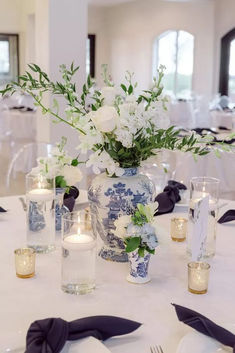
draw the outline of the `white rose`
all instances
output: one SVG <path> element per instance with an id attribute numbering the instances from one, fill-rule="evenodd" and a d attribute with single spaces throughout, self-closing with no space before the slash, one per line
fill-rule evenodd
<path id="1" fill-rule="evenodd" d="M 123 238 L 127 236 L 127 229 L 126 231 L 127 226 L 131 223 L 131 215 L 125 215 L 120 217 L 116 220 L 115 220 L 114 224 L 116 228 L 113 232 L 118 237 Z"/>
<path id="2" fill-rule="evenodd" d="M 61 174 L 64 178 L 68 186 L 72 186 L 76 184 L 77 182 L 81 181 L 82 177 L 82 174 L 79 168 L 74 166 L 69 165 L 65 165 L 61 171 Z"/>
<path id="3" fill-rule="evenodd" d="M 113 107 L 107 106 L 103 106 L 96 111 L 92 114 L 91 118 L 95 126 L 99 131 L 104 132 L 110 132 L 114 130 L 117 124 L 117 123 L 119 116 L 115 108 Z"/>
<path id="4" fill-rule="evenodd" d="M 101 92 L 101 98 L 105 99 L 104 100 L 104 105 L 112 106 L 114 104 L 115 98 L 117 94 L 117 92 L 115 88 L 114 87 L 106 86 L 102 88 L 100 92 Z"/>

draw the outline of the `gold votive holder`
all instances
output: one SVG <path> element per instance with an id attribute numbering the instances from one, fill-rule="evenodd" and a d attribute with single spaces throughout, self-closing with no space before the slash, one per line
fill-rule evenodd
<path id="1" fill-rule="evenodd" d="M 20 278 L 30 278 L 34 276 L 35 274 L 35 261 L 36 253 L 34 249 L 30 248 L 19 248 L 14 251 L 15 255 L 15 262 L 16 276 Z"/>
<path id="2" fill-rule="evenodd" d="M 210 266 L 208 263 L 202 262 L 192 262 L 188 263 L 188 291 L 194 294 L 203 294 L 207 293 L 208 288 L 209 276 Z"/>
<path id="3" fill-rule="evenodd" d="M 172 218 L 171 221 L 171 236 L 172 240 L 178 242 L 182 242 L 186 239 L 187 231 L 187 226 L 188 220 L 184 218 L 180 217 L 178 218 Z"/>

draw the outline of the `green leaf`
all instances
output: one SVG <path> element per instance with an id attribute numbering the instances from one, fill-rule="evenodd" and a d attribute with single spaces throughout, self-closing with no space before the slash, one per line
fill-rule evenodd
<path id="1" fill-rule="evenodd" d="M 128 89 L 128 93 L 130 96 L 133 92 L 133 87 L 131 84 Z"/>
<path id="2" fill-rule="evenodd" d="M 55 181 L 56 187 L 66 188 L 65 187 L 67 186 L 66 181 L 65 181 L 63 176 L 56 176 Z"/>
<path id="3" fill-rule="evenodd" d="M 120 85 L 124 92 L 126 93 L 127 91 L 127 89 L 125 85 L 123 84 Z"/>
<path id="4" fill-rule="evenodd" d="M 128 240 L 127 244 L 126 249 L 125 249 L 127 253 L 131 252 L 135 250 L 139 247 L 141 239 L 139 238 L 141 237 L 132 237 Z"/>
<path id="5" fill-rule="evenodd" d="M 79 163 L 77 159 L 73 159 L 71 163 L 72 166 L 77 166 Z"/>
<path id="6" fill-rule="evenodd" d="M 141 247 L 138 249 L 138 253 L 140 257 L 144 257 L 145 248 Z"/>

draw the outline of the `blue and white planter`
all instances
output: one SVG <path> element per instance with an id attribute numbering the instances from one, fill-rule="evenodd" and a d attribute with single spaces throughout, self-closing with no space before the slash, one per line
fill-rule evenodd
<path id="1" fill-rule="evenodd" d="M 150 253 L 146 253 L 143 258 L 139 256 L 138 251 L 134 251 L 130 253 L 129 252 L 128 257 L 130 265 L 130 272 L 127 277 L 127 281 L 133 283 L 139 284 L 143 284 L 149 282 L 151 279 L 148 273 L 149 264 L 150 258 Z"/>
<path id="2" fill-rule="evenodd" d="M 68 208 L 67 207 L 63 205 L 63 201 L 65 190 L 64 188 L 56 188 L 55 205 L 55 228 L 57 232 L 60 232 L 62 228 L 62 215 L 66 214 L 66 213 L 70 212 Z"/>
<path id="3" fill-rule="evenodd" d="M 131 215 L 135 209 L 138 203 L 146 204 L 153 201 L 154 195 L 154 185 L 147 176 L 138 173 L 137 168 L 129 168 L 125 170 L 124 176 L 118 177 L 108 177 L 106 173 L 103 173 L 95 177 L 88 191 L 88 197 L 90 204 L 93 230 L 95 234 L 100 236 L 104 243 L 104 245 L 100 251 L 100 255 L 103 259 L 120 262 L 128 262 L 128 257 L 122 239 L 113 234 L 114 229 L 115 231 L 114 221 L 122 215 Z"/>

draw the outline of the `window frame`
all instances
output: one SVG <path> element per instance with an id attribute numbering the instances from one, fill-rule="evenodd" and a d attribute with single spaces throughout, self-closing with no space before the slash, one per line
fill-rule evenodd
<path id="1" fill-rule="evenodd" d="M 94 34 L 88 34 L 88 38 L 90 42 L 90 52 L 89 50 L 90 58 L 90 74 L 91 78 L 95 78 L 95 57 L 96 41 L 96 35 Z"/>
<path id="2" fill-rule="evenodd" d="M 229 92 L 229 73 L 230 53 L 230 47 L 231 43 L 235 38 L 235 28 L 233 28 L 221 38 L 221 42 L 220 61 L 220 70 L 219 89 L 219 94 L 224 95 L 228 96 Z"/>
<path id="3" fill-rule="evenodd" d="M 181 31 L 185 32 L 189 34 L 193 37 L 193 68 L 191 84 L 191 90 L 193 90 L 194 74 L 195 53 L 195 36 L 190 32 L 186 30 L 182 29 L 170 29 L 161 33 L 156 37 L 155 38 L 153 48 L 153 76 L 156 76 L 157 72 L 157 68 L 158 68 L 160 63 L 158 62 L 159 54 L 159 40 L 171 32 L 175 32 L 176 33 L 175 52 L 175 67 L 173 91 L 174 95 L 177 96 L 178 82 L 178 65 L 179 59 L 178 61 L 179 41 L 179 34 Z"/>
<path id="4" fill-rule="evenodd" d="M 5 37 L 8 42 L 10 42 L 9 39 L 9 37 L 14 36 L 16 39 L 16 49 L 17 61 L 16 70 L 16 74 L 17 78 L 19 76 L 20 68 L 20 64 L 19 47 L 19 34 L 17 33 L 4 33 L 0 32 L 0 40 L 1 42 L 1 37 Z M 10 46 L 9 48 L 9 58 L 11 57 Z M 9 72 L 5 74 L 3 72 L 3 75 L 6 75 L 10 73 L 10 69 Z"/>

